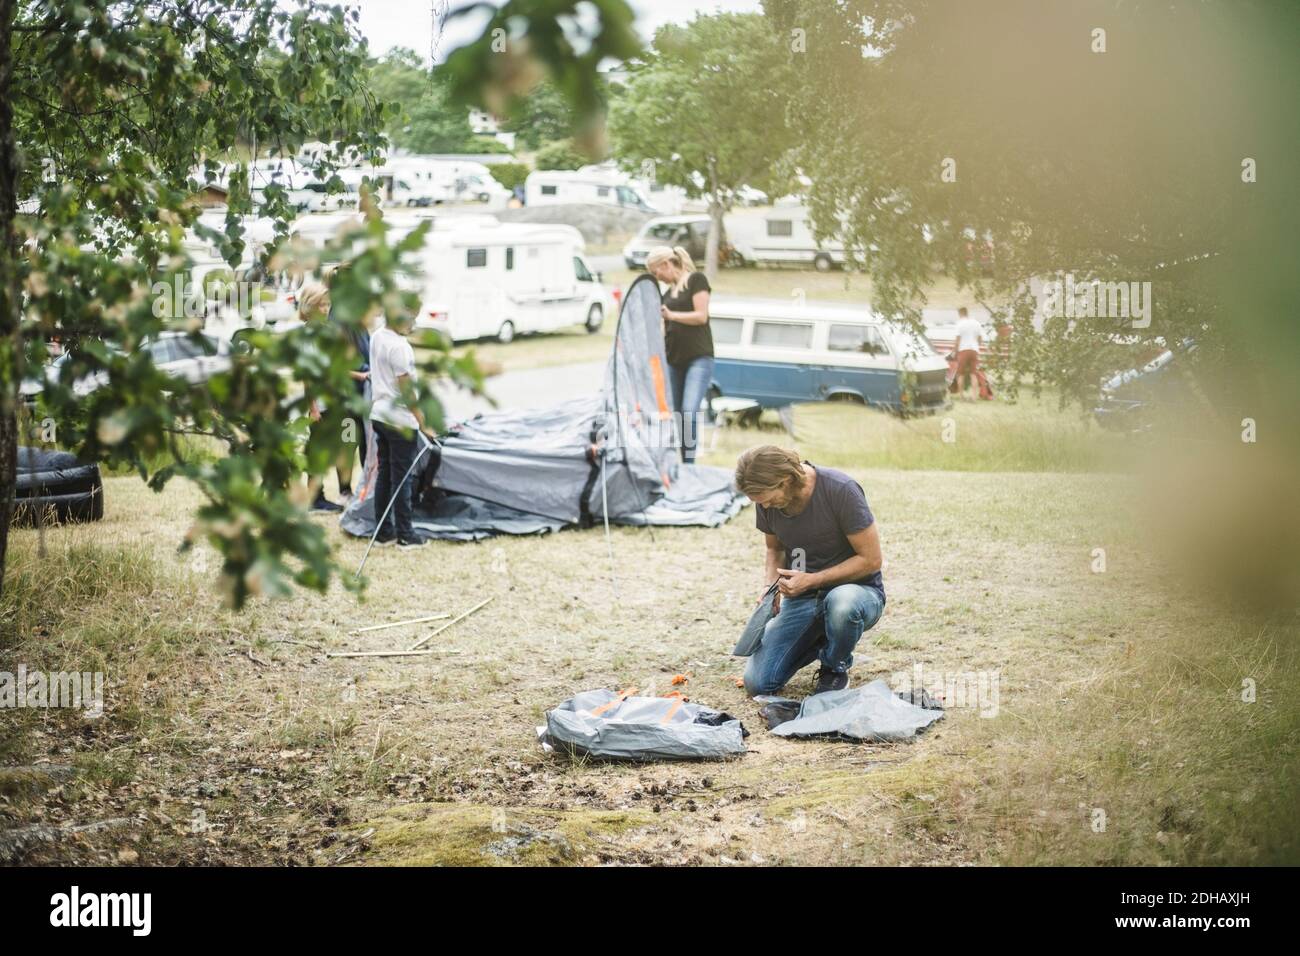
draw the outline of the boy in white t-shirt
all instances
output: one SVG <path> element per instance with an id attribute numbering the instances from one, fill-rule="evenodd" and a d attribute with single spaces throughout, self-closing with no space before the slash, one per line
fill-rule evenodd
<path id="1" fill-rule="evenodd" d="M 978 371 L 980 346 L 983 338 L 983 329 L 977 320 L 969 316 L 967 307 L 960 307 L 958 311 L 959 318 L 956 327 L 956 340 L 955 347 L 957 359 L 953 382 L 953 392 L 960 388 L 961 397 L 966 399 L 973 375 Z"/>
<path id="2" fill-rule="evenodd" d="M 428 435 L 420 409 L 409 406 L 402 394 L 403 385 L 408 383 L 415 373 L 415 356 L 407 338 L 414 325 L 409 317 L 394 317 L 370 335 L 370 379 L 372 391 L 371 420 L 374 430 L 378 460 L 374 505 L 377 519 L 382 515 L 396 494 L 396 498 L 375 540 L 378 546 L 396 542 L 399 547 L 414 547 L 426 543 L 415 535 L 412 525 L 411 482 L 404 479 L 417 454 L 420 442 L 417 430 Z"/>

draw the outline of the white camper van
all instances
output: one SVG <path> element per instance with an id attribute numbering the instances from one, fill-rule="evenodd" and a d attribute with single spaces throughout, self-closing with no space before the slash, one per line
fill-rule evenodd
<path id="1" fill-rule="evenodd" d="M 843 244 L 833 239 L 819 243 L 814 236 L 808 210 L 803 205 L 779 204 L 764 212 L 757 231 L 742 235 L 737 227 L 731 239 L 746 261 L 762 264 L 782 265 L 787 264 L 812 265 L 819 271 L 828 271 L 835 265 L 843 265 L 845 261 Z"/>
<path id="2" fill-rule="evenodd" d="M 492 215 L 436 215 L 392 212 L 385 216 L 393 231 L 390 239 L 395 242 L 425 221 L 434 220 L 423 248 L 407 259 L 418 273 L 404 277 L 403 285 L 420 291 L 421 304 L 415 328 L 434 331 L 455 342 L 494 336 L 504 344 L 518 335 L 583 324 L 589 332 L 596 332 L 615 307 L 609 290 L 583 259 L 584 242 L 580 233 L 571 226 L 549 224 L 501 223 Z M 356 214 L 303 216 L 291 227 L 293 236 L 320 246 Z"/>
<path id="3" fill-rule="evenodd" d="M 430 206 L 452 201 L 477 202 L 503 206 L 510 196 L 510 191 L 494 178 L 486 165 L 476 161 L 417 155 L 390 158 L 385 168 L 406 188 L 395 193 L 408 206 Z"/>
<path id="4" fill-rule="evenodd" d="M 516 335 L 584 324 L 589 332 L 597 331 L 613 307 L 608 290 L 583 259 L 584 243 L 580 233 L 569 225 L 473 222 L 432 229 L 422 255 L 424 292 L 417 328 L 439 331 L 455 342 L 493 336 L 503 343 L 511 341 Z"/>
<path id="5" fill-rule="evenodd" d="M 525 205 L 530 206 L 561 204 L 588 204 L 607 205 L 636 209 L 650 214 L 657 211 L 648 204 L 637 188 L 626 182 L 626 177 L 604 171 L 588 171 L 538 170 L 529 174 L 525 183 Z"/>

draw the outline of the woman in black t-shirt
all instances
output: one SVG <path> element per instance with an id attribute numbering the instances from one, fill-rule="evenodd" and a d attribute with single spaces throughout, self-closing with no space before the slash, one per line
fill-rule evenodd
<path id="1" fill-rule="evenodd" d="M 679 415 L 682 459 L 684 463 L 693 463 L 697 454 L 699 410 L 712 382 L 714 351 L 709 324 L 708 306 L 711 288 L 707 278 L 695 269 L 688 252 L 682 247 L 671 248 L 664 246 L 651 250 L 646 261 L 647 270 L 660 282 L 669 286 L 662 299 L 661 312 L 664 322 L 665 343 L 675 411 Z"/>

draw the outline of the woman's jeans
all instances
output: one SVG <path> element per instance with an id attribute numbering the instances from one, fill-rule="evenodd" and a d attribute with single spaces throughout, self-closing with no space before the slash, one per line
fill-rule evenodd
<path id="1" fill-rule="evenodd" d="M 799 669 L 816 660 L 831 671 L 846 672 L 853 662 L 853 650 L 864 632 L 875 625 L 883 613 L 884 600 L 880 592 L 872 587 L 850 583 L 822 591 L 807 592 L 795 598 L 782 598 L 778 615 L 769 621 L 757 651 L 749 658 L 744 675 L 745 688 L 749 695 L 776 694 Z"/>
<path id="2" fill-rule="evenodd" d="M 669 365 L 674 407 L 679 416 L 681 427 L 681 452 L 683 463 L 694 463 L 698 441 L 699 412 L 712 381 L 714 362 L 713 356 L 701 356 L 684 366 Z"/>
<path id="3" fill-rule="evenodd" d="M 404 478 L 416 455 L 417 437 L 414 430 L 402 430 L 372 419 L 378 457 L 374 502 L 376 521 L 383 515 L 396 490 L 397 499 L 379 531 L 377 540 L 387 540 L 393 537 L 407 541 L 413 537 L 411 493 L 415 476 L 403 483 Z"/>

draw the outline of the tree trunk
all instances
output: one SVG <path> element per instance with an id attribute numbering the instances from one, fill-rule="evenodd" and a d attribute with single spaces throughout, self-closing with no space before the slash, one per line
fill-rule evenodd
<path id="1" fill-rule="evenodd" d="M 711 283 L 716 281 L 719 264 L 719 252 L 720 238 L 723 226 L 723 208 L 720 199 L 714 161 L 710 158 L 708 163 L 709 179 L 709 212 L 711 219 L 711 227 L 706 242 L 705 273 Z"/>
<path id="2" fill-rule="evenodd" d="M 12 92 L 13 66 L 11 52 L 12 27 L 16 14 L 16 0 L 0 0 L 0 593 L 3 589 L 9 530 L 16 484 L 17 432 L 17 409 L 21 367 L 20 308 L 16 278 L 16 257 L 18 249 L 15 232 L 17 163 L 13 129 Z"/>

